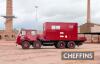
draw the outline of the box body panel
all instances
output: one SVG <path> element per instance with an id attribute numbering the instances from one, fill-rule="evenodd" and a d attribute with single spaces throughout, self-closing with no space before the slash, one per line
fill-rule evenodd
<path id="1" fill-rule="evenodd" d="M 77 29 L 78 27 L 77 23 L 71 23 L 57 22 L 46 22 L 44 25 L 44 32 L 43 33 L 46 40 L 77 40 L 78 36 L 77 37 L 78 31 Z"/>

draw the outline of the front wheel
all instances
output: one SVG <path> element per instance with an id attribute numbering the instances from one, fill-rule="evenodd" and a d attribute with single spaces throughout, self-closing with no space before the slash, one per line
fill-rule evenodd
<path id="1" fill-rule="evenodd" d="M 40 49 L 41 47 L 41 42 L 40 41 L 36 41 L 33 43 L 33 47 L 36 49 Z"/>
<path id="2" fill-rule="evenodd" d="M 30 45 L 31 44 L 27 41 L 23 41 L 22 44 L 22 48 L 25 49 L 29 49 Z"/>

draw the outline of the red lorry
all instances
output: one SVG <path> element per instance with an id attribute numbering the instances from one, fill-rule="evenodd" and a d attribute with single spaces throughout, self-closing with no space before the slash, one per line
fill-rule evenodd
<path id="1" fill-rule="evenodd" d="M 84 37 L 78 37 L 78 24 L 76 23 L 71 23 L 57 22 L 47 22 L 43 24 L 43 32 L 42 34 L 38 33 L 37 34 L 37 30 L 33 30 L 25 29 L 20 30 L 18 35 L 16 41 L 17 44 L 22 46 L 23 49 L 28 49 L 30 46 L 31 44 L 33 47 L 34 48 L 41 48 L 42 44 L 44 46 L 53 46 L 53 45 L 57 48 L 61 48 L 61 49 L 65 48 L 69 48 L 71 49 L 75 48 L 75 46 L 83 45 L 82 44 L 85 40 L 86 42 L 86 38 Z"/>

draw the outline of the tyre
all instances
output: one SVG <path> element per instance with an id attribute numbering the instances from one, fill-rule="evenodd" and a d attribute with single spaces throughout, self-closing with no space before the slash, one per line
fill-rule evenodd
<path id="1" fill-rule="evenodd" d="M 63 49 L 65 48 L 65 42 L 63 41 L 59 41 L 55 46 L 58 48 Z"/>
<path id="2" fill-rule="evenodd" d="M 41 47 L 41 42 L 39 41 L 35 41 L 33 44 L 33 48 L 38 49 L 42 48 Z"/>
<path id="3" fill-rule="evenodd" d="M 23 41 L 22 44 L 22 48 L 25 49 L 29 49 L 30 45 L 31 44 L 27 41 Z"/>
<path id="4" fill-rule="evenodd" d="M 70 41 L 67 43 L 67 47 L 71 49 L 74 49 L 76 45 L 74 41 Z"/>

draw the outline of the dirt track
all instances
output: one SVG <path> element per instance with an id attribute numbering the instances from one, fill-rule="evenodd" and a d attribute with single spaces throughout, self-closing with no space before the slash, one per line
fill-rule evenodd
<path id="1" fill-rule="evenodd" d="M 31 49 L 33 48 L 26 50 L 21 49 L 21 47 L 19 46 L 16 47 L 16 43 L 15 45 L 14 41 L 8 41 L 10 42 L 4 41 L 0 41 L 0 64 L 91 64 L 89 63 L 94 64 L 100 64 L 100 44 L 85 44 L 81 46 L 76 48 L 77 49 L 56 49 L 52 46 L 53 47 L 42 47 L 42 49 Z M 65 52 L 63 51 L 95 51 L 95 59 L 91 61 L 87 60 L 88 61 L 83 60 L 79 61 L 80 60 L 74 61 L 62 60 L 61 57 L 61 52 Z"/>

